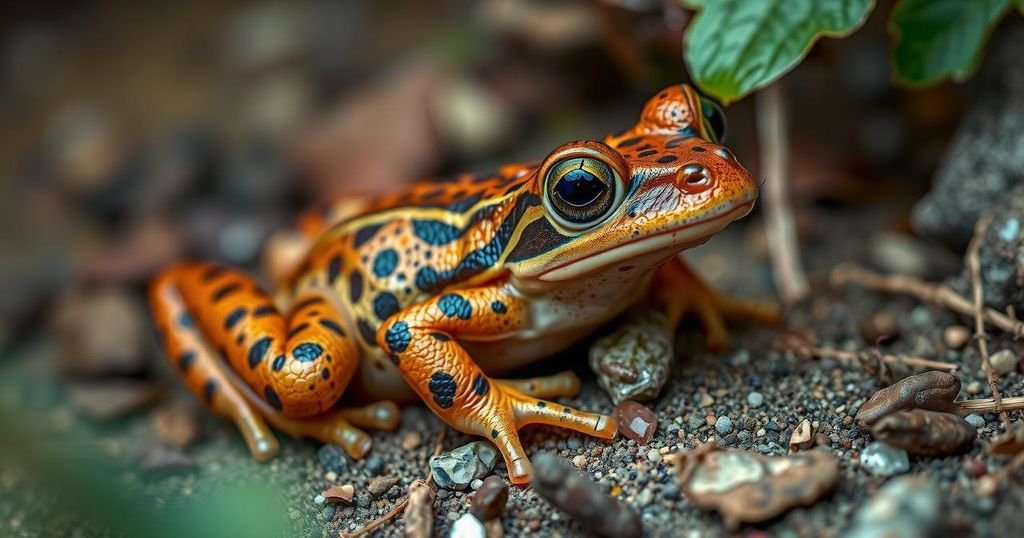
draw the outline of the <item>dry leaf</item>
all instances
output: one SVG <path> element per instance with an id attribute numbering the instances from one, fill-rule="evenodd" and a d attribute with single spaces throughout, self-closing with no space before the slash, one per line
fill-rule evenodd
<path id="1" fill-rule="evenodd" d="M 354 486 L 346 484 L 341 486 L 335 485 L 331 486 L 326 490 L 321 493 L 328 502 L 349 504 L 352 500 L 354 496 Z"/>

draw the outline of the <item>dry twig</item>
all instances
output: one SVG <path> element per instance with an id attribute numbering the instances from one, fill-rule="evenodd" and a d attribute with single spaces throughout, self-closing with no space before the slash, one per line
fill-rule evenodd
<path id="1" fill-rule="evenodd" d="M 922 358 L 877 353 L 841 351 L 819 348 L 801 344 L 796 347 L 796 351 L 818 358 L 830 358 L 842 361 L 857 362 L 863 362 L 876 359 L 888 364 L 901 364 L 914 367 L 920 367 L 951 372 L 959 369 L 958 365 Z"/>
<path id="2" fill-rule="evenodd" d="M 785 99 L 781 82 L 777 82 L 756 93 L 758 138 L 761 149 L 761 162 L 766 172 L 764 204 L 765 204 L 767 242 L 774 272 L 774 280 L 783 301 L 787 303 L 797 302 L 807 295 L 809 288 L 800 260 L 793 211 L 789 202 L 788 132 Z"/>
<path id="3" fill-rule="evenodd" d="M 340 538 L 356 538 L 369 533 L 391 520 L 404 510 L 409 501 L 408 495 L 402 497 L 390 511 L 349 534 L 341 533 Z M 440 452 L 446 436 L 447 427 L 441 427 L 432 455 L 437 456 Z M 429 484 L 432 474 L 429 468 L 424 480 Z"/>
<path id="4" fill-rule="evenodd" d="M 973 299 L 973 315 L 975 323 L 975 337 L 982 361 L 981 367 L 987 377 L 995 406 L 1005 427 L 1008 427 L 1008 415 L 1001 405 L 1002 396 L 999 387 L 999 376 L 991 367 L 983 316 L 983 289 L 980 276 L 980 265 L 978 252 L 980 247 L 981 239 L 991 220 L 991 215 L 984 215 L 977 221 L 974 235 L 969 244 L 965 257 L 965 263 L 969 270 Z"/>
<path id="5" fill-rule="evenodd" d="M 929 283 L 913 277 L 904 275 L 882 275 L 852 262 L 836 265 L 830 275 L 830 282 L 833 287 L 840 287 L 853 283 L 877 291 L 911 296 L 921 301 L 934 304 L 966 316 L 973 316 L 976 310 L 972 302 L 945 285 Z M 982 314 L 985 322 L 1017 337 L 1024 336 L 1024 323 L 990 308 L 984 308 Z"/>
<path id="6" fill-rule="evenodd" d="M 1002 398 L 997 402 L 995 398 L 984 398 L 964 400 L 953 403 L 953 411 L 963 414 L 977 413 L 1004 412 L 1024 410 L 1024 397 L 1019 396 L 1017 397 Z"/>

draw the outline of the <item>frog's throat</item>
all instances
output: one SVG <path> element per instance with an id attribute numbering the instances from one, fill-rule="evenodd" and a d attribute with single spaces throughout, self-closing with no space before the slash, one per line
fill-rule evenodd
<path id="1" fill-rule="evenodd" d="M 743 217 L 753 209 L 754 201 L 743 204 L 726 213 L 705 221 L 689 223 L 603 250 L 592 255 L 557 266 L 539 275 L 538 280 L 552 282 L 573 279 L 592 273 L 625 260 L 633 259 L 648 254 L 663 251 L 667 253 L 679 252 L 706 242 L 709 238 L 732 222 Z"/>

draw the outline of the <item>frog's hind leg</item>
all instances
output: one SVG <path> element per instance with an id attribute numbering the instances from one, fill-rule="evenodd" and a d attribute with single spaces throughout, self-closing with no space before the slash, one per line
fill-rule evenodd
<path id="1" fill-rule="evenodd" d="M 578 380 L 562 373 L 547 379 L 511 381 L 492 380 L 485 375 L 459 343 L 460 339 L 472 340 L 524 330 L 528 324 L 527 308 L 520 298 L 502 284 L 444 294 L 400 311 L 382 324 L 377 333 L 378 344 L 387 352 L 408 383 L 437 415 L 457 429 L 486 437 L 495 443 L 505 459 L 511 481 L 518 484 L 529 483 L 533 469 L 519 440 L 518 429 L 524 425 L 539 423 L 572 429 L 592 436 L 609 439 L 615 437 L 617 424 L 614 418 L 600 414 L 578 411 L 554 402 L 526 395 L 522 390 L 553 395 L 569 394 L 578 388 Z"/>
<path id="2" fill-rule="evenodd" d="M 180 363 L 182 356 L 193 370 L 184 376 L 192 391 L 221 415 L 233 418 L 247 438 L 266 439 L 269 434 L 260 416 L 276 428 L 296 436 L 307 436 L 342 446 L 352 457 L 362 457 L 372 445 L 368 435 L 348 422 L 353 417 L 377 416 L 381 421 L 365 420 L 361 423 L 393 427 L 399 412 L 391 403 L 380 403 L 368 415 L 332 409 L 358 366 L 359 354 L 327 292 L 303 291 L 287 316 L 282 316 L 252 278 L 243 273 L 213 264 L 184 264 L 170 268 L 157 278 L 151 290 L 151 303 L 163 333 L 168 356 Z M 258 450 L 259 446 L 249 443 L 256 459 L 265 459 L 277 450 Z M 220 356 L 209 350 L 216 348 Z"/>
<path id="3" fill-rule="evenodd" d="M 772 304 L 752 301 L 744 301 L 728 297 L 715 291 L 685 264 L 681 258 L 675 257 L 657 270 L 651 289 L 656 299 L 661 302 L 667 317 L 668 326 L 673 333 L 685 315 L 692 314 L 696 316 L 705 329 L 705 339 L 708 349 L 714 352 L 721 352 L 729 348 L 729 340 L 725 319 L 730 318 L 753 321 L 771 325 L 776 325 L 782 322 L 782 316 L 777 306 Z"/>

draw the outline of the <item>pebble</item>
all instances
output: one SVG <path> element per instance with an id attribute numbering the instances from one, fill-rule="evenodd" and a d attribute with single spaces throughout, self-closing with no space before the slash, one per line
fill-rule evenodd
<path id="1" fill-rule="evenodd" d="M 978 395 L 982 393 L 984 389 L 982 383 L 975 381 L 971 381 L 965 388 L 966 392 L 971 395 Z"/>
<path id="2" fill-rule="evenodd" d="M 956 349 L 960 349 L 967 344 L 971 337 L 971 331 L 966 327 L 959 325 L 953 325 L 946 328 L 943 333 L 943 338 L 945 343 L 949 348 Z"/>
<path id="3" fill-rule="evenodd" d="M 981 429 L 985 426 L 986 422 L 984 418 L 977 414 L 973 413 L 964 417 L 966 421 L 977 429 Z"/>
<path id="4" fill-rule="evenodd" d="M 577 468 L 582 469 L 586 467 L 587 461 L 586 457 L 582 455 L 578 455 L 573 458 L 573 463 Z"/>
<path id="5" fill-rule="evenodd" d="M 458 518 L 452 525 L 450 535 L 451 538 L 486 538 L 486 532 L 484 527 L 480 520 L 479 520 L 471 514 L 467 513 Z"/>
<path id="6" fill-rule="evenodd" d="M 156 473 L 166 473 L 168 474 L 189 472 L 195 468 L 195 463 L 190 457 L 176 448 L 157 443 L 147 446 L 143 451 L 138 465 L 145 471 Z"/>
<path id="7" fill-rule="evenodd" d="M 484 480 L 482 485 L 478 488 L 471 502 L 471 513 L 481 521 L 486 521 L 500 516 L 507 502 L 509 494 L 509 490 L 508 486 L 504 480 L 495 476 L 491 476 Z"/>
<path id="8" fill-rule="evenodd" d="M 439 486 L 446 489 L 463 490 L 475 479 L 483 477 L 493 469 L 497 459 L 497 451 L 490 443 L 482 441 L 475 441 L 459 447 L 449 452 L 430 457 L 430 465 L 434 482 Z"/>
<path id="9" fill-rule="evenodd" d="M 317 457 L 320 464 L 329 471 L 336 473 L 336 475 L 341 475 L 346 473 L 348 469 L 348 462 L 347 457 L 344 453 L 341 448 L 331 444 L 325 444 L 318 450 Z"/>
<path id="10" fill-rule="evenodd" d="M 325 473 L 324 478 L 327 482 L 334 482 L 338 479 L 338 474 L 334 471 L 327 471 L 329 472 Z"/>
<path id="11" fill-rule="evenodd" d="M 656 416 L 649 408 L 635 401 L 627 400 L 617 405 L 613 413 L 618 423 L 618 431 L 624 436 L 641 444 L 647 444 L 655 433 L 657 422 Z"/>
<path id="12" fill-rule="evenodd" d="M 727 416 L 723 415 L 716 420 L 714 425 L 717 432 L 723 435 L 727 434 L 733 431 L 733 423 L 731 419 Z"/>
<path id="13" fill-rule="evenodd" d="M 762 393 L 755 391 L 748 393 L 746 400 L 749 405 L 754 408 L 760 408 L 764 403 L 764 397 Z"/>
<path id="14" fill-rule="evenodd" d="M 385 465 L 384 461 L 381 457 L 377 456 L 370 456 L 365 462 L 365 468 L 368 473 L 373 476 L 379 475 L 383 472 Z"/>
<path id="15" fill-rule="evenodd" d="M 939 488 L 932 482 L 920 476 L 896 478 L 887 483 L 854 514 L 852 527 L 842 536 L 849 538 L 908 537 L 932 536 L 941 520 L 941 498 Z"/>
<path id="16" fill-rule="evenodd" d="M 900 328 L 898 320 L 891 314 L 884 312 L 879 312 L 864 320 L 859 327 L 861 336 L 868 344 L 873 345 L 884 343 L 889 343 L 899 338 L 900 332 Z"/>
<path id="17" fill-rule="evenodd" d="M 647 453 L 647 459 L 652 462 L 658 462 L 662 460 L 662 457 L 658 449 L 651 448 Z"/>
<path id="18" fill-rule="evenodd" d="M 325 504 L 326 500 L 325 496 L 321 494 L 317 494 L 313 499 L 315 504 L 317 505 L 321 505 Z"/>
<path id="19" fill-rule="evenodd" d="M 1003 349 L 991 355 L 989 361 L 992 368 L 995 372 L 1001 375 L 1005 375 L 1016 370 L 1020 358 L 1011 350 L 1007 349 Z"/>
<path id="20" fill-rule="evenodd" d="M 908 454 L 905 450 L 893 447 L 880 442 L 872 442 L 863 449 L 859 459 L 861 466 L 870 473 L 879 476 L 892 476 L 909 471 L 910 466 Z"/>
<path id="21" fill-rule="evenodd" d="M 403 436 L 401 443 L 403 450 L 410 451 L 415 449 L 420 446 L 422 440 L 422 436 L 419 432 L 415 431 L 411 431 Z"/>

